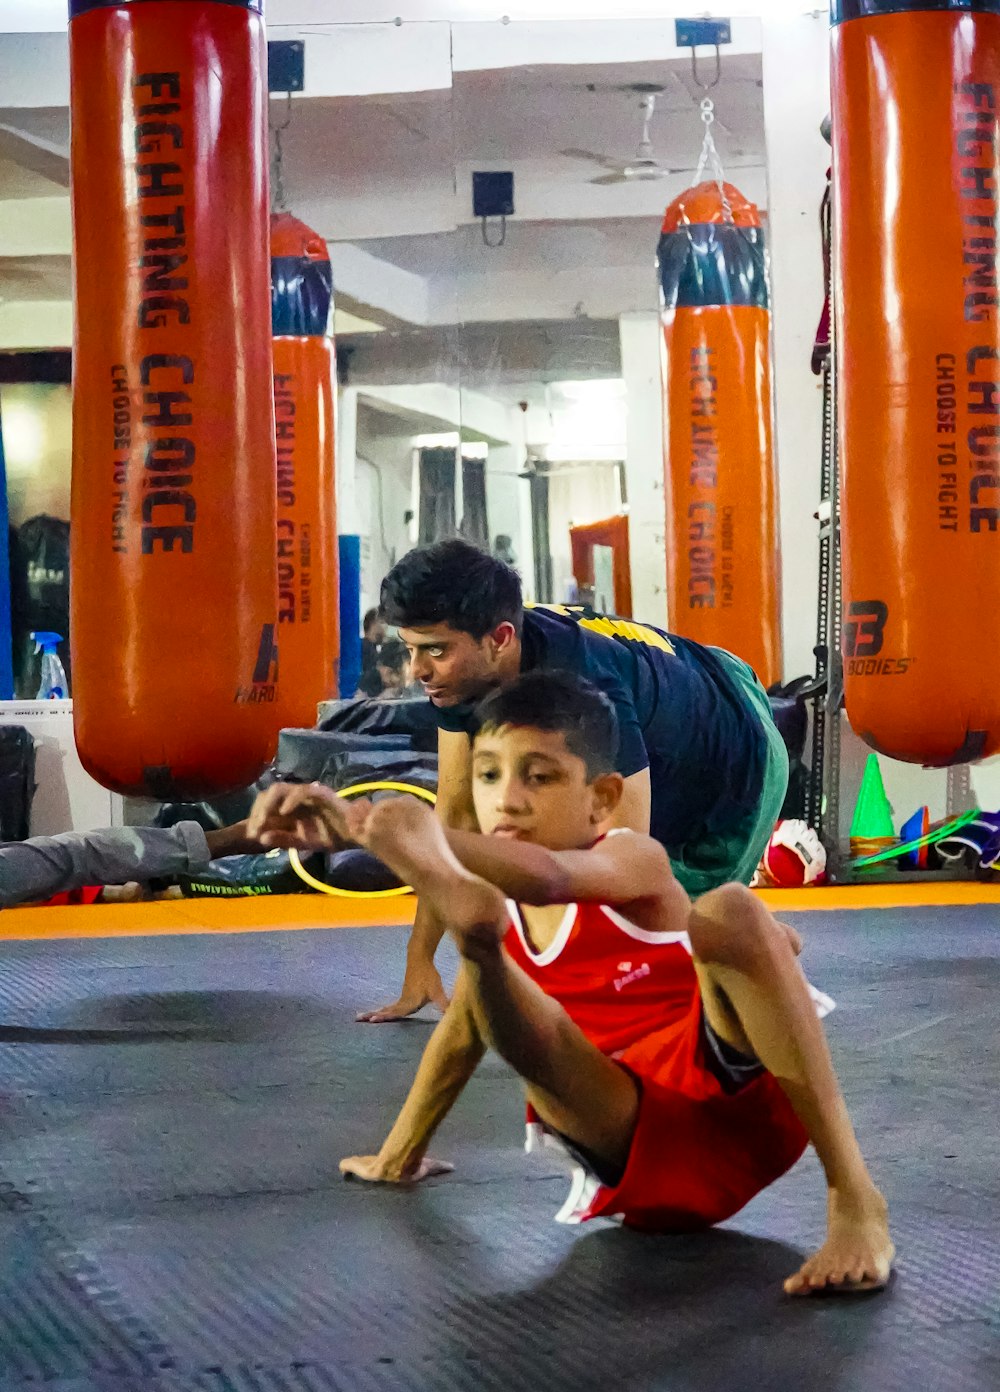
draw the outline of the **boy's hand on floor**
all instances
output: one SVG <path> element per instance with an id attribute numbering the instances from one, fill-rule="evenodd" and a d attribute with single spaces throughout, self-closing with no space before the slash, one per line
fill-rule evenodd
<path id="1" fill-rule="evenodd" d="M 430 1157 L 424 1157 L 410 1164 L 403 1165 L 383 1160 L 379 1155 L 347 1157 L 340 1162 L 339 1169 L 344 1178 L 350 1180 L 355 1179 L 374 1184 L 390 1184 L 413 1186 L 427 1179 L 448 1174 L 454 1171 L 454 1166 L 447 1162 L 437 1161 Z"/>

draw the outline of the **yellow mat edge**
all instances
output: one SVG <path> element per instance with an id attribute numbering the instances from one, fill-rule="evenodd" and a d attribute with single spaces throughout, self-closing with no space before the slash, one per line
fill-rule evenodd
<path id="1" fill-rule="evenodd" d="M 0 940 L 113 937 L 256 932 L 406 925 L 413 922 L 415 898 L 408 896 L 387 900 L 348 901 L 312 895 L 289 895 L 218 900 L 206 899 L 168 900 L 148 903 L 13 909 L 0 911 Z"/>
<path id="2" fill-rule="evenodd" d="M 11 909 L 0 912 L 0 940 L 57 939 L 311 930 L 344 927 L 404 926 L 412 923 L 415 901 L 412 896 L 385 900 L 340 900 L 311 895 L 291 895 L 218 900 L 195 899 L 136 904 Z M 929 884 L 828 886 L 799 890 L 758 890 L 761 899 L 775 912 L 846 911 L 886 908 L 1000 905 L 1000 884 L 934 882 Z"/>

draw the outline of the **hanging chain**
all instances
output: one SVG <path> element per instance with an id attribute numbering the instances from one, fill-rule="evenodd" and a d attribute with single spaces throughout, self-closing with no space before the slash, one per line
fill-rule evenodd
<path id="1" fill-rule="evenodd" d="M 268 122 L 272 137 L 271 174 L 272 201 L 273 207 L 276 211 L 282 212 L 287 210 L 287 200 L 284 182 L 282 133 L 290 126 L 292 95 L 289 91 L 286 95 L 285 118 L 280 124 L 272 120 L 269 107 Z"/>
<path id="2" fill-rule="evenodd" d="M 715 118 L 713 100 L 707 96 L 701 100 L 700 107 L 701 118 L 705 127 L 704 137 L 695 179 L 696 184 L 700 183 L 707 168 L 717 185 L 725 218 L 730 224 L 734 222 L 732 208 L 725 188 L 723 167 L 715 143 L 711 128 Z"/>

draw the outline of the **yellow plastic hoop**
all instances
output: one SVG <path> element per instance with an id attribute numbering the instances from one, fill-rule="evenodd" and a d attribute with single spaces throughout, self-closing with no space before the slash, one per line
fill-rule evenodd
<path id="1" fill-rule="evenodd" d="M 372 899 L 404 896 L 413 892 L 411 887 L 406 885 L 385 890 L 357 891 L 334 887 L 312 876 L 302 864 L 297 849 L 289 850 L 289 861 L 296 875 L 305 883 L 317 891 L 335 897 Z M 391 791 L 412 794 L 432 804 L 436 804 L 436 794 L 428 789 L 402 782 L 377 780 L 352 785 L 337 792 L 338 797 L 347 798 L 370 792 Z"/>

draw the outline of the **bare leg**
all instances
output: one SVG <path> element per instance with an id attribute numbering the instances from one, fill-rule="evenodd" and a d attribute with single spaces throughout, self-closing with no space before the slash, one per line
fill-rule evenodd
<path id="1" fill-rule="evenodd" d="M 592 1155 L 603 1172 L 625 1167 L 638 1110 L 638 1090 L 633 1078 L 591 1044 L 567 1014 L 511 961 L 501 946 L 509 924 L 506 903 L 499 890 L 467 872 L 453 855 L 436 820 L 428 817 L 377 852 L 403 874 L 440 919 L 445 915 L 464 960 L 478 1029 L 486 1042 L 522 1077 L 531 1104 L 544 1122 Z"/>
<path id="2" fill-rule="evenodd" d="M 484 1039 L 523 1078 L 529 1102 L 543 1122 L 591 1155 L 602 1174 L 622 1172 L 627 1161 L 638 1112 L 639 1094 L 633 1077 L 594 1047 L 559 1004 L 550 998 L 513 963 L 501 947 L 507 925 L 506 907 L 501 904 L 497 920 L 488 924 L 453 921 L 452 930 L 466 965 L 478 1027 Z"/>
<path id="3" fill-rule="evenodd" d="M 439 974 L 434 964 L 435 953 L 445 930 L 445 924 L 425 897 L 421 897 L 418 903 L 414 924 L 408 944 L 404 979 L 398 999 L 393 1003 L 372 1011 L 359 1013 L 356 1018 L 359 1022 L 384 1023 L 405 1019 L 430 1003 L 443 1012 L 447 1007 L 448 1000 Z"/>
<path id="4" fill-rule="evenodd" d="M 784 1286 L 789 1294 L 878 1288 L 887 1281 L 894 1252 L 888 1229 L 887 1208 L 865 1165 L 831 1060 L 824 1033 L 788 934 L 758 899 L 740 885 L 729 885 L 703 896 L 692 908 L 690 935 L 707 1018 L 715 1032 L 736 1048 L 755 1055 L 777 1080 L 809 1135 L 823 1166 L 828 1184 L 828 1239 L 822 1248 Z"/>

